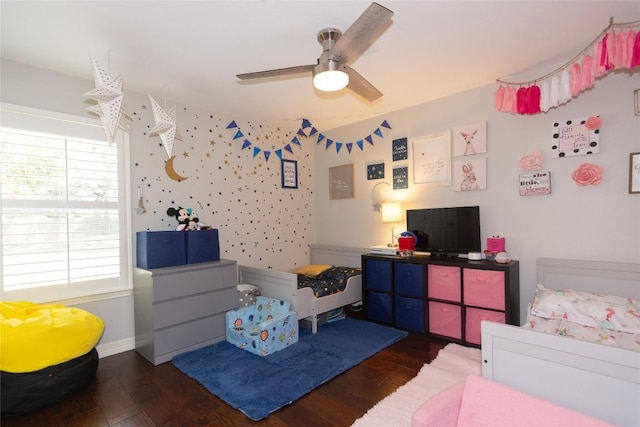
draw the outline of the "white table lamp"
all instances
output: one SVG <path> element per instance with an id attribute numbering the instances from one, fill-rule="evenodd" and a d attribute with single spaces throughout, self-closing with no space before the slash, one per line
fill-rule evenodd
<path id="1" fill-rule="evenodd" d="M 393 202 L 391 203 L 382 203 L 381 208 L 382 221 L 385 223 L 391 223 L 391 242 L 388 246 L 392 247 L 395 246 L 394 241 L 393 223 L 402 220 L 402 211 L 401 204 Z"/>

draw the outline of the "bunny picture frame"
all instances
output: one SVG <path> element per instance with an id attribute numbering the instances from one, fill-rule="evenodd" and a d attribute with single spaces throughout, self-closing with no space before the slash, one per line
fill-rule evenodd
<path id="1" fill-rule="evenodd" d="M 471 191 L 486 190 L 486 183 L 487 171 L 486 158 L 467 159 L 454 160 L 452 170 L 454 191 Z"/>

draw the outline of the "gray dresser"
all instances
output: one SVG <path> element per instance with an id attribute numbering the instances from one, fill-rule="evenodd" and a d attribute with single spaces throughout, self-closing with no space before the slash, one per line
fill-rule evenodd
<path id="1" fill-rule="evenodd" d="M 134 268 L 135 345 L 138 352 L 155 365 L 170 361 L 174 355 L 208 345 L 225 339 L 225 312 L 238 307 L 237 289 L 237 262 L 223 259 L 219 261 L 153 269 Z"/>

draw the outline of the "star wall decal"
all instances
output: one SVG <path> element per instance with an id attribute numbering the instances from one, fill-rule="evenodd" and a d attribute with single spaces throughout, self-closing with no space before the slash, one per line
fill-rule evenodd
<path id="1" fill-rule="evenodd" d="M 175 140 L 184 141 L 177 130 L 176 121 L 176 113 L 175 106 L 171 107 L 168 111 L 165 111 L 152 96 L 149 96 L 155 121 L 155 126 L 149 131 L 149 136 L 160 136 L 161 139 L 168 156 L 172 157 L 172 151 Z"/>
<path id="2" fill-rule="evenodd" d="M 122 122 L 123 116 L 132 119 L 131 115 L 127 110 L 124 102 L 123 83 L 123 76 L 121 75 L 115 78 L 111 77 L 95 58 L 91 57 L 95 88 L 83 94 L 98 103 L 88 108 L 88 111 L 99 116 L 103 125 L 107 139 L 110 143 L 114 141 L 118 129 L 126 129 Z"/>

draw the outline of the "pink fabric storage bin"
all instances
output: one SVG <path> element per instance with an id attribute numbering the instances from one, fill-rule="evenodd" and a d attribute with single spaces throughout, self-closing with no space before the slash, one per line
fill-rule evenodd
<path id="1" fill-rule="evenodd" d="M 428 265 L 428 294 L 429 298 L 441 299 L 449 301 L 460 302 L 461 300 L 461 274 L 460 267 L 435 265 Z"/>
<path id="2" fill-rule="evenodd" d="M 457 339 L 462 339 L 462 334 L 461 307 L 456 305 L 429 301 L 429 332 L 435 334 Z"/>
<path id="3" fill-rule="evenodd" d="M 465 341 L 471 343 L 481 345 L 481 320 L 488 320 L 500 323 L 505 323 L 505 313 L 468 307 L 466 308 L 465 327 Z"/>
<path id="4" fill-rule="evenodd" d="M 465 305 L 470 305 L 501 310 L 505 310 L 505 273 L 502 271 L 497 271 L 463 268 L 463 278 L 464 300 Z"/>

